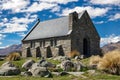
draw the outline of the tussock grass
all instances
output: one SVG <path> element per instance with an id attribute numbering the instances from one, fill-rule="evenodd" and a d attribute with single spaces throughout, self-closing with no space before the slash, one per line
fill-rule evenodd
<path id="1" fill-rule="evenodd" d="M 68 55 L 70 58 L 74 58 L 76 56 L 80 56 L 80 53 L 76 50 L 71 51 Z"/>
<path id="2" fill-rule="evenodd" d="M 97 67 L 99 69 L 107 72 L 108 73 L 120 75 L 120 51 L 118 50 L 114 50 L 116 51 L 112 51 L 105 54 L 99 63 Z"/>
<path id="3" fill-rule="evenodd" d="M 90 58 L 89 65 L 92 66 L 97 66 L 101 60 L 102 58 L 98 55 L 96 56 L 91 56 Z"/>
<path id="4" fill-rule="evenodd" d="M 21 57 L 19 52 L 11 52 L 11 53 L 7 55 L 6 60 L 11 61 L 13 61 L 20 60 L 20 56 Z"/>

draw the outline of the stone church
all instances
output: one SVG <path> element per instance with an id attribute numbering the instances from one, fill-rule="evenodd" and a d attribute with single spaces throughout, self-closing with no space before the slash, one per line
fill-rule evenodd
<path id="1" fill-rule="evenodd" d="M 41 22 L 38 19 L 38 21 L 28 33 L 23 39 L 22 42 L 22 56 L 25 57 L 47 57 L 47 58 L 55 56 L 62 56 L 67 55 L 72 51 L 76 50 L 82 54 L 83 56 L 88 57 L 92 55 L 96 55 L 96 54 L 100 53 L 100 39 L 99 35 L 96 30 L 94 25 L 91 20 L 87 11 L 84 11 L 80 13 L 74 12 L 69 14 L 68 16 L 55 19 L 45 21 Z"/>

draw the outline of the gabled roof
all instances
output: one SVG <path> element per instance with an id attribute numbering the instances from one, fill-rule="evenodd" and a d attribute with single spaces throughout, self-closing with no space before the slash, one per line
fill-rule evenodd
<path id="1" fill-rule="evenodd" d="M 23 38 L 23 41 L 30 40 L 41 39 L 54 37 L 65 36 L 71 34 L 72 30 L 69 30 L 69 16 L 65 17 L 63 17 L 55 19 L 45 21 L 41 22 L 37 22 L 30 31 L 31 32 L 27 32 L 29 33 Z M 79 18 L 80 20 L 80 18 L 83 14 L 85 11 L 81 12 L 78 16 Z"/>
<path id="2" fill-rule="evenodd" d="M 63 18 L 59 18 L 55 19 L 42 22 L 39 22 L 35 27 L 34 25 L 35 28 L 31 30 L 33 31 L 29 31 L 31 32 L 27 34 L 30 34 L 23 39 L 26 40 L 41 39 L 45 38 L 56 37 L 66 35 L 68 34 L 69 30 L 69 21 L 68 17 L 61 17 Z"/>

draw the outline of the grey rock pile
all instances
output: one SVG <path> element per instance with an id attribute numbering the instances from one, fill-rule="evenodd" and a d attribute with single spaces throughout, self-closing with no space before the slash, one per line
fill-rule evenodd
<path id="1" fill-rule="evenodd" d="M 21 73 L 19 72 L 21 72 L 19 68 L 18 68 L 13 64 L 10 62 L 6 62 L 3 64 L 2 65 L 0 68 L 0 75 L 3 76 L 4 76 L 17 75 Z"/>
<path id="2" fill-rule="evenodd" d="M 35 61 L 31 60 L 26 61 L 22 66 L 22 68 L 24 68 L 28 71 L 21 73 L 21 75 L 28 76 L 34 76 L 47 77 L 52 77 L 51 72 L 48 71 L 48 68 L 51 67 L 55 67 L 55 65 L 49 62 L 44 59 L 41 60 L 35 63 Z"/>

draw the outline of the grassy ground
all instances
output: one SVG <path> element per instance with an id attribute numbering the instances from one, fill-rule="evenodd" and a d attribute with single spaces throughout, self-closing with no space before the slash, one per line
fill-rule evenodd
<path id="1" fill-rule="evenodd" d="M 12 76 L 8 77 L 2 76 L 1 75 L 0 80 L 120 80 L 120 76 L 107 74 L 100 71 L 96 71 L 96 74 L 90 74 L 86 72 L 82 75 L 77 77 L 72 75 L 60 76 L 55 76 L 54 74 L 53 78 L 48 78 L 34 77 L 28 77 L 17 75 L 19 76 L 14 76 L 10 77 Z M 22 64 L 27 60 L 30 58 L 26 58 L 28 59 L 22 59 L 19 61 L 12 61 L 15 65 L 21 68 Z M 88 64 L 89 62 L 89 58 L 86 59 L 81 60 L 81 62 L 85 63 L 83 64 Z M 50 59 L 47 60 L 53 63 L 57 64 L 61 63 L 59 61 L 55 61 Z M 31 58 L 36 61 L 40 60 L 41 59 Z M 1 65 L 6 61 L 0 61 L 0 65 Z"/>
<path id="2" fill-rule="evenodd" d="M 112 75 L 107 74 L 103 73 L 105 74 L 100 74 L 100 73 L 96 75 L 90 75 L 86 73 L 86 74 L 83 75 L 78 77 L 70 75 L 62 76 L 55 76 L 52 78 L 48 78 L 34 77 L 30 77 L 20 76 L 6 77 L 0 77 L 0 80 L 120 80 L 120 76 Z"/>

